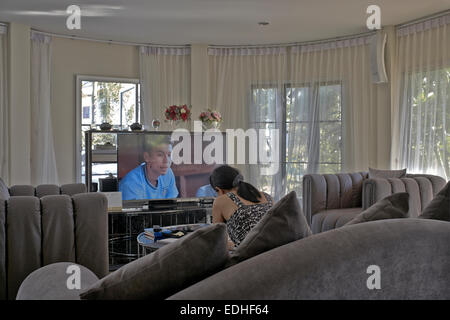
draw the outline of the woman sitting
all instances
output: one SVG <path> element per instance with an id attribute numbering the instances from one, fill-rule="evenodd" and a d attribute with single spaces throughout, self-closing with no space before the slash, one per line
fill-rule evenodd
<path id="1" fill-rule="evenodd" d="M 212 213 L 213 223 L 226 223 L 229 237 L 232 243 L 229 243 L 230 250 L 234 246 L 238 246 L 244 239 L 249 232 L 260 220 L 265 213 L 271 208 L 273 201 L 270 195 L 259 191 L 252 185 L 243 181 L 243 177 L 238 170 L 227 165 L 223 165 L 215 169 L 210 176 L 210 184 L 216 191 L 218 195 L 213 204 Z"/>

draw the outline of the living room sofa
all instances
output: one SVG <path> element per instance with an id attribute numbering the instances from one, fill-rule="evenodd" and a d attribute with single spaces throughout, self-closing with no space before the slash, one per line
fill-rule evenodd
<path id="1" fill-rule="evenodd" d="M 450 223 L 431 219 L 405 218 L 399 219 L 381 220 L 351 225 L 310 236 L 272 249 L 224 269 L 166 298 L 170 300 L 206 300 L 225 299 L 230 300 L 253 299 L 450 299 L 450 251 L 448 247 L 450 240 Z M 35 293 L 45 291 L 45 298 L 72 299 L 80 299 L 64 286 L 68 275 L 63 272 L 67 264 L 54 264 L 38 270 L 25 280 L 18 295 L 17 299 L 39 299 L 43 297 Z M 83 268 L 85 283 L 84 290 L 98 280 L 87 270 Z M 50 284 L 47 280 L 49 274 L 59 275 Z M 380 280 L 376 286 L 376 276 Z M 43 284 L 49 288 L 42 290 Z"/>
<path id="2" fill-rule="evenodd" d="M 394 193 L 405 192 L 409 193 L 409 215 L 416 218 L 423 209 L 446 184 L 446 180 L 439 176 L 420 174 L 408 174 L 403 178 L 369 178 L 369 172 L 358 172 L 356 173 L 322 174 L 308 174 L 303 177 L 303 210 L 313 233 L 317 233 L 341 227 L 361 212 L 385 197 Z"/>
<path id="3" fill-rule="evenodd" d="M 86 193 L 85 184 L 68 184 L 60 186 L 47 184 L 35 187 L 27 185 L 14 186 L 7 188 L 4 183 L 0 181 L 2 192 L 0 196 L 0 299 L 15 299 L 19 287 L 23 280 L 33 271 L 43 266 L 62 261 L 74 262 L 87 267 L 99 277 L 105 276 L 108 271 L 108 249 L 107 198 L 101 193 Z"/>

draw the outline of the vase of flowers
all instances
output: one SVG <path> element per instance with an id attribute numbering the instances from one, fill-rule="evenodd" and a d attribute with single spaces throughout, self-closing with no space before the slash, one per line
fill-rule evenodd
<path id="1" fill-rule="evenodd" d="M 191 106 L 188 107 L 185 103 L 184 105 L 173 105 L 166 108 L 164 112 L 165 117 L 165 121 L 170 123 L 172 127 L 176 127 L 181 123 L 185 123 L 190 120 L 191 116 Z"/>
<path id="2" fill-rule="evenodd" d="M 206 111 L 201 112 L 199 118 L 202 122 L 202 126 L 204 130 L 210 129 L 213 128 L 219 129 L 220 125 L 222 121 L 222 117 L 220 113 L 218 111 L 209 109 Z"/>

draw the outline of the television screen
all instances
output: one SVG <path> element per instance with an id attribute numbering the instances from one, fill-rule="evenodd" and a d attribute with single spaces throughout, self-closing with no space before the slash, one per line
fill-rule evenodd
<path id="1" fill-rule="evenodd" d="M 118 171 L 119 189 L 122 193 L 122 200 L 161 199 L 201 197 L 215 197 L 216 193 L 209 184 L 209 177 L 212 171 L 222 163 L 216 159 L 225 159 L 225 139 L 223 133 L 217 133 L 208 141 L 204 141 L 201 134 L 195 133 L 186 134 L 181 137 L 174 136 L 172 140 L 172 132 L 147 132 L 126 132 L 118 134 Z"/>

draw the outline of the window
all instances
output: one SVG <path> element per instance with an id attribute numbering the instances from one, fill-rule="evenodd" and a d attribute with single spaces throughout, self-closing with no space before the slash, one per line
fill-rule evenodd
<path id="1" fill-rule="evenodd" d="M 121 130 L 126 130 L 133 122 L 140 122 L 140 85 L 138 79 L 118 79 L 78 76 L 78 99 L 77 108 L 79 125 L 78 146 L 77 155 L 81 155 L 77 162 L 79 166 L 77 169 L 77 176 L 81 182 L 85 182 L 85 141 L 84 132 L 91 129 L 98 128 L 101 123 L 106 122 L 110 123 L 114 129 Z M 92 181 L 97 183 L 99 178 L 105 177 L 110 173 L 117 175 L 117 163 L 93 163 L 92 168 Z M 116 145 L 116 134 L 93 134 L 92 146 L 109 143 Z"/>
<path id="2" fill-rule="evenodd" d="M 408 171 L 412 173 L 425 173 L 439 175 L 449 180 L 450 174 L 450 68 L 434 70 L 410 74 L 406 74 L 403 80 L 404 91 L 406 94 L 403 107 L 404 112 L 403 117 L 404 124 L 403 134 L 401 138 L 402 156 L 402 165 L 408 168 Z"/>
<path id="3" fill-rule="evenodd" d="M 332 82 L 322 83 L 317 82 L 300 85 L 287 85 L 281 90 L 274 87 L 267 87 L 253 88 L 252 103 L 256 111 L 255 127 L 268 129 L 279 128 L 280 132 L 281 169 L 276 176 L 262 176 L 258 183 L 258 187 L 266 191 L 280 196 L 291 190 L 296 190 L 298 197 L 302 196 L 302 176 L 307 173 L 337 173 L 341 171 L 342 161 L 342 87 L 340 82 Z"/>

